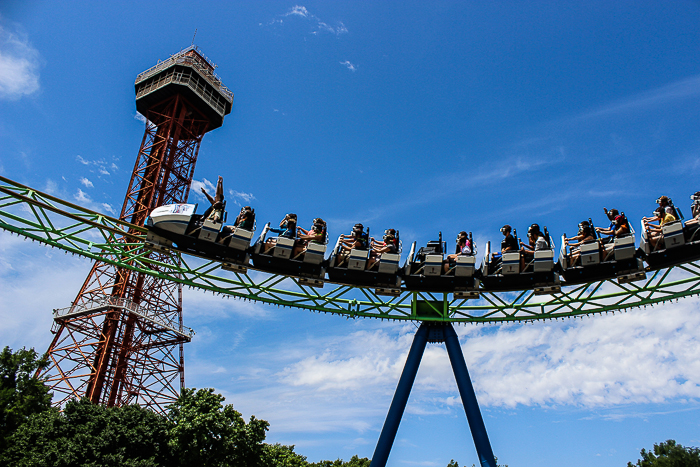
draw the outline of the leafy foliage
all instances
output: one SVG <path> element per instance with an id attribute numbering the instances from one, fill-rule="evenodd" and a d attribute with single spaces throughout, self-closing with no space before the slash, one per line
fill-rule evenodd
<path id="1" fill-rule="evenodd" d="M 204 465 L 208 466 L 265 467 L 369 467 L 371 460 L 354 456 L 347 462 L 340 460 L 309 463 L 305 456 L 294 452 L 294 446 L 264 444 L 268 422 L 251 417 L 248 424 L 231 405 L 223 405 L 224 398 L 212 389 L 185 389 L 175 403 L 171 405 L 167 417 L 136 405 L 109 408 L 83 400 L 74 400 L 67 403 L 62 412 L 51 406 L 51 394 L 44 384 L 32 376 L 46 361 L 33 350 L 22 349 L 14 353 L 6 346 L 0 355 L 0 465 L 54 467 L 81 465 L 90 467 L 107 466 L 143 467 Z"/>
<path id="2" fill-rule="evenodd" d="M 161 416 L 136 405 L 110 409 L 86 400 L 68 402 L 63 413 L 53 408 L 33 416 L 15 432 L 10 439 L 11 443 L 0 459 L 14 466 L 111 466 L 148 467 L 169 464 L 168 436 L 169 422 Z"/>
<path id="3" fill-rule="evenodd" d="M 700 467 L 700 449 L 693 447 L 684 447 L 673 440 L 668 440 L 659 444 L 654 444 L 653 452 L 647 451 L 643 448 L 640 453 L 641 457 L 635 465 L 628 461 L 627 467 Z"/>
<path id="4" fill-rule="evenodd" d="M 447 466 L 448 467 L 459 467 L 459 464 L 453 458 Z M 494 456 L 494 460 L 496 464 L 496 467 L 508 467 L 508 465 L 507 464 L 501 465 L 497 464 L 498 460 L 498 458 Z M 476 465 L 472 463 L 472 467 L 476 467 Z"/>
<path id="5" fill-rule="evenodd" d="M 252 417 L 247 425 L 241 415 L 230 405 L 223 406 L 224 397 L 218 394 L 214 394 L 213 389 L 184 389 L 176 402 L 170 408 L 168 418 L 174 425 L 170 432 L 170 446 L 175 459 L 182 465 L 224 466 L 229 465 L 252 467 L 262 466 L 265 433 L 269 426 L 269 422 Z"/>
<path id="6" fill-rule="evenodd" d="M 277 467 L 308 467 L 309 465 L 306 459 L 306 456 L 294 452 L 294 445 L 288 446 L 277 443 L 272 445 L 268 444 L 264 444 L 264 453 L 265 465 Z"/>
<path id="7" fill-rule="evenodd" d="M 0 354 L 0 453 L 5 449 L 6 439 L 12 433 L 33 414 L 47 410 L 50 406 L 51 400 L 51 395 L 48 388 L 40 381 L 32 376 L 37 369 L 46 364 L 46 357 L 40 358 L 33 349 L 27 350 L 23 348 L 13 353 L 9 347 L 5 347 Z"/>
<path id="8" fill-rule="evenodd" d="M 356 454 L 347 462 L 345 462 L 340 459 L 333 461 L 327 460 L 323 460 L 317 463 L 308 464 L 309 467 L 370 467 L 371 460 L 367 458 L 359 458 Z"/>

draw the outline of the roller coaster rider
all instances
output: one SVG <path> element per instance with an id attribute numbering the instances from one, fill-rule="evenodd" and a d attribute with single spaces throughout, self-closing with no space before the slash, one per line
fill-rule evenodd
<path id="1" fill-rule="evenodd" d="M 201 218 L 206 219 L 216 223 L 221 223 L 223 219 L 223 214 L 225 206 L 224 200 L 223 181 L 222 177 L 218 175 L 215 197 L 213 198 L 209 195 L 204 187 L 200 187 L 202 192 L 211 204 L 211 205 L 205 212 Z"/>
<path id="2" fill-rule="evenodd" d="M 494 260 L 500 260 L 502 253 L 508 251 L 515 251 L 519 250 L 518 243 L 516 239 L 512 234 L 512 227 L 506 223 L 500 230 L 504 237 L 501 243 L 501 252 L 495 252 L 492 256 Z"/>
<path id="3" fill-rule="evenodd" d="M 239 228 L 246 230 L 252 230 L 254 226 L 254 212 L 250 206 L 243 206 L 241 210 L 234 223 L 234 227 Z"/>
<path id="4" fill-rule="evenodd" d="M 468 236 L 466 231 L 460 231 L 456 240 L 456 249 L 454 254 L 448 255 L 443 263 L 443 274 L 447 274 L 450 270 L 454 268 L 456 264 L 457 257 L 464 255 L 473 255 L 474 251 L 473 246 Z"/>
<path id="5" fill-rule="evenodd" d="M 690 197 L 693 201 L 691 208 L 692 218 L 685 222 L 684 231 L 686 242 L 690 242 L 700 240 L 698 232 L 700 232 L 700 192 L 696 192 Z"/>
<path id="6" fill-rule="evenodd" d="M 298 227 L 297 231 L 301 233 L 297 237 L 292 256 L 293 258 L 297 258 L 302 253 L 306 250 L 307 245 L 310 243 L 325 244 L 327 235 L 326 224 L 321 218 L 314 218 L 312 227 L 308 230 Z"/>
<path id="7" fill-rule="evenodd" d="M 663 240 L 662 226 L 674 222 L 677 220 L 666 206 L 661 205 L 654 211 L 655 217 L 643 217 L 643 224 L 649 233 L 649 242 L 652 247 L 652 250 L 656 250 L 659 245 L 659 240 Z M 653 224 L 651 223 L 657 221 L 658 225 Z"/>
<path id="8" fill-rule="evenodd" d="M 296 238 L 297 232 L 297 215 L 293 213 L 288 213 L 279 224 L 279 229 L 270 228 L 269 231 L 277 234 L 282 237 L 293 239 Z M 275 246 L 276 240 L 273 238 L 271 238 L 266 241 L 265 248 L 263 253 L 265 253 Z"/>
<path id="9" fill-rule="evenodd" d="M 364 226 L 360 223 L 354 225 L 351 235 L 347 236 L 341 233 L 341 246 L 343 251 L 349 251 L 353 249 L 367 250 L 369 245 L 369 240 L 368 233 L 364 233 Z"/>
<path id="10" fill-rule="evenodd" d="M 383 253 L 389 253 L 394 254 L 398 252 L 398 241 L 395 229 L 387 229 L 383 236 L 383 242 L 379 242 L 373 238 L 371 238 L 370 245 L 370 255 L 367 266 L 367 270 L 370 270 L 380 259 Z"/>
<path id="11" fill-rule="evenodd" d="M 564 238 L 565 244 L 571 247 L 568 266 L 571 267 L 575 266 L 581 255 L 580 245 L 587 243 L 594 242 L 596 239 L 595 233 L 591 226 L 589 221 L 583 221 L 578 225 L 579 229 L 576 236 L 569 238 Z"/>
<path id="12" fill-rule="evenodd" d="M 602 244 L 607 244 L 613 242 L 615 238 L 619 238 L 629 234 L 631 232 L 628 220 L 624 214 L 620 214 L 617 209 L 612 209 L 609 211 L 604 207 L 604 211 L 611 223 L 608 229 L 597 227 L 595 229 L 598 233 L 609 236 L 600 240 Z"/>
<path id="13" fill-rule="evenodd" d="M 521 256 L 521 271 L 525 271 L 525 265 L 531 261 L 526 262 L 526 259 L 534 258 L 534 252 L 538 250 L 545 250 L 550 249 L 549 244 L 543 233 L 542 233 L 538 224 L 532 224 L 528 230 L 528 234 L 529 244 L 526 244 L 521 241 L 520 243 L 522 255 Z"/>

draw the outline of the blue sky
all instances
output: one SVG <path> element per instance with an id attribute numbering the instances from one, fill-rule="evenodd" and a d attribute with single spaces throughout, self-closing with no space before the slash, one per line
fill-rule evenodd
<path id="1" fill-rule="evenodd" d="M 118 213 L 145 127 L 135 111 L 133 83 L 137 74 L 190 44 L 196 28 L 196 42 L 219 67 L 216 71 L 236 97 L 223 126 L 204 137 L 195 174 L 196 184 L 207 186 L 222 174 L 229 200 L 255 206 L 259 225 L 295 211 L 303 226 L 319 215 L 328 221 L 333 238 L 361 221 L 376 231 L 399 228 L 405 246 L 463 230 L 472 230 L 482 252 L 486 241 L 500 241 L 499 227 L 506 222 L 522 231 L 533 221 L 547 226 L 556 239 L 588 217 L 603 225 L 603 207 L 622 209 L 635 221 L 654 210 L 656 197 L 666 193 L 688 215 L 688 195 L 700 189 L 700 4 L 696 1 L 652 2 L 162 2 L 4 2 L 0 6 L 0 174 L 104 213 Z M 511 467 L 543 465 L 614 466 L 636 459 L 641 448 L 672 437 L 684 445 L 700 445 L 699 299 L 689 299 L 676 304 L 574 321 L 458 328 L 495 454 Z M 312 460 L 372 454 L 414 330 L 413 325 L 339 318 L 216 298 L 187 291 L 184 322 L 198 333 L 186 350 L 186 382 L 193 387 L 214 387 L 246 416 L 255 415 L 272 422 L 268 440 L 294 445 Z M 2 234 L 0 242 L 0 345 L 47 347 L 50 341 L 51 310 L 71 303 L 89 269 L 90 263 Z M 392 466 L 444 466 L 453 458 L 463 466 L 478 462 L 443 346 L 429 346 L 388 464 Z M 194 189 L 192 201 L 203 202 Z"/>

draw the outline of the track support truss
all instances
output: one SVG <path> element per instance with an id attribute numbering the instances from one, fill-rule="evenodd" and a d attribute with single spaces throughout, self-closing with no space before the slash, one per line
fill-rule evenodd
<path id="1" fill-rule="evenodd" d="M 537 295 L 531 290 L 508 292 L 481 291 L 479 299 L 459 298 L 452 294 L 403 291 L 396 297 L 378 296 L 374 290 L 326 282 L 323 288 L 307 286 L 301 279 L 255 271 L 251 265 L 246 271 L 227 270 L 223 263 L 188 255 L 172 250 L 153 255 L 145 245 L 146 229 L 75 205 L 0 176 L 0 228 L 28 239 L 78 255 L 171 282 L 225 296 L 273 305 L 306 309 L 311 311 L 344 315 L 349 318 L 360 317 L 428 322 L 487 323 L 518 322 L 575 317 L 599 313 L 607 313 L 666 302 L 693 295 L 700 295 L 700 263 L 692 262 L 650 272 L 644 281 L 621 284 L 611 279 L 573 286 L 563 286 L 561 291 L 550 295 Z"/>

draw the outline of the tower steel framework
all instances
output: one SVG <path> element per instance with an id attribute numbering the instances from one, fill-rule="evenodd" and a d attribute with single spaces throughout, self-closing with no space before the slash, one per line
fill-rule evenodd
<path id="1" fill-rule="evenodd" d="M 74 397 L 86 397 L 94 402 L 112 406 L 136 403 L 162 412 L 168 404 L 175 400 L 184 384 L 184 366 L 183 343 L 190 340 L 190 335 L 184 331 L 182 317 L 182 284 L 97 259 L 72 304 L 78 311 L 56 317 L 52 330 L 55 335 L 48 349 L 49 365 L 40 372 L 55 393 L 54 402 L 59 405 Z M 130 224 L 123 235 L 110 238 L 111 242 L 121 243 L 125 261 L 130 251 L 128 235 L 137 233 L 136 227 L 142 227 L 150 211 L 160 205 L 187 202 L 200 144 L 205 133 L 221 126 L 225 115 L 231 112 L 233 95 L 214 73 L 215 65 L 194 45 L 138 75 L 135 84 L 137 109 L 146 119 L 146 128 L 124 200 L 119 219 Z M 150 251 L 147 256 L 154 261 L 156 270 L 165 270 L 178 265 L 179 258 Z"/>

